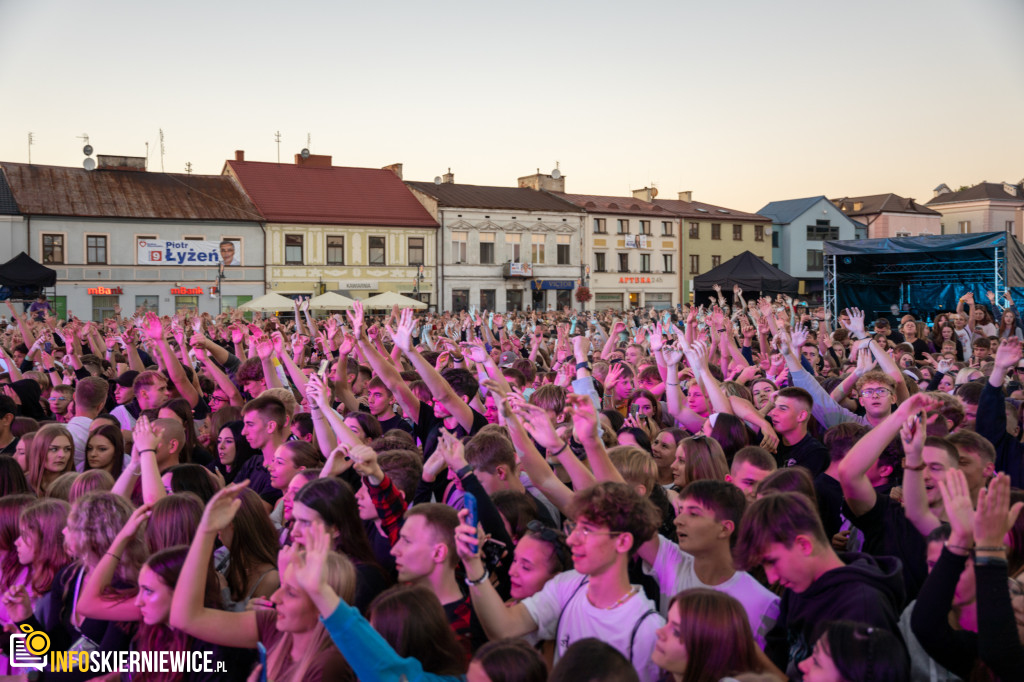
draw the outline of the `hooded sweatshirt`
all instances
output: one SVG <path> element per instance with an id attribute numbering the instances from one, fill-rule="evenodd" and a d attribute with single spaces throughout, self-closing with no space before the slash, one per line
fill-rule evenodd
<path id="1" fill-rule="evenodd" d="M 835 620 L 849 620 L 886 629 L 899 637 L 899 619 L 905 599 L 901 560 L 891 557 L 877 557 L 860 553 L 839 553 L 839 558 L 847 565 L 825 572 L 800 594 L 786 588 L 781 599 L 779 618 L 774 628 L 768 633 L 765 652 L 780 670 L 786 670 L 791 679 L 799 680 L 803 677 L 795 665 L 811 654 L 817 627 L 822 623 Z"/>

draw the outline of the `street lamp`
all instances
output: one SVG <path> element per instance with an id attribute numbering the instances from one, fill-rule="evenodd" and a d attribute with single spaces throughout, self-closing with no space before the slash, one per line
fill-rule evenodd
<path id="1" fill-rule="evenodd" d="M 425 266 L 423 265 L 419 265 L 415 279 L 415 287 L 414 292 L 416 296 L 417 300 L 423 300 L 420 297 L 420 291 L 421 283 L 425 278 L 424 274 Z"/>

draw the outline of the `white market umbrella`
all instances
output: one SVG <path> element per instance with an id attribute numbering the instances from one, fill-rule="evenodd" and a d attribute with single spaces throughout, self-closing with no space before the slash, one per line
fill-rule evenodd
<path id="1" fill-rule="evenodd" d="M 269 293 L 238 306 L 240 310 L 244 310 L 266 312 L 271 312 L 285 310 L 292 310 L 294 306 L 293 300 L 276 293 Z"/>
<path id="2" fill-rule="evenodd" d="M 309 308 L 313 310 L 346 310 L 351 308 L 354 300 L 335 292 L 328 292 L 313 298 L 309 301 Z"/>
<path id="3" fill-rule="evenodd" d="M 397 305 L 401 308 L 425 309 L 429 306 L 419 300 L 404 296 L 394 292 L 384 292 L 362 301 L 363 307 L 373 309 L 389 309 Z"/>

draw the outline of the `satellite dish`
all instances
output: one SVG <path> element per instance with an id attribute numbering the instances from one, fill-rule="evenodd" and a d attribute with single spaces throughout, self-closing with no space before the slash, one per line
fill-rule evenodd
<path id="1" fill-rule="evenodd" d="M 86 158 L 83 163 L 84 170 L 91 171 L 96 168 L 96 163 L 94 159 L 90 158 Z"/>
<path id="2" fill-rule="evenodd" d="M 651 194 L 652 198 L 656 198 L 658 195 L 658 189 L 656 188 L 652 188 L 651 190 Z"/>
<path id="3" fill-rule="evenodd" d="M 83 153 L 87 156 L 91 156 L 92 155 L 94 150 L 92 146 L 88 144 L 86 144 L 83 149 Z"/>
<path id="4" fill-rule="evenodd" d="M 434 180 L 434 184 L 437 185 L 441 185 L 443 181 L 441 176 L 435 176 Z"/>
<path id="5" fill-rule="evenodd" d="M 300 153 L 301 158 L 306 159 L 310 158 L 310 152 L 308 148 L 303 148 Z"/>
<path id="6" fill-rule="evenodd" d="M 552 170 L 551 173 L 551 177 L 556 180 L 561 178 L 562 176 L 560 170 L 556 168 L 556 169 Z"/>

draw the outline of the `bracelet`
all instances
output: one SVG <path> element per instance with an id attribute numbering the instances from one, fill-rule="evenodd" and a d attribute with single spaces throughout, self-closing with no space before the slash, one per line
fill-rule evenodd
<path id="1" fill-rule="evenodd" d="M 904 457 L 901 462 L 901 465 L 904 471 L 912 471 L 919 472 L 924 470 L 927 468 L 927 464 L 922 461 L 922 463 L 918 465 L 914 466 L 909 466 L 906 462 L 906 458 Z"/>
<path id="2" fill-rule="evenodd" d="M 475 580 L 470 579 L 468 576 L 465 579 L 465 583 L 469 586 L 477 586 L 481 584 L 487 580 L 490 576 L 489 571 L 485 565 L 483 575 L 479 579 Z"/>
<path id="3" fill-rule="evenodd" d="M 142 454 L 147 452 L 151 452 L 155 453 L 158 451 L 155 449 L 141 449 L 143 450 L 139 450 L 139 454 Z"/>
<path id="4" fill-rule="evenodd" d="M 986 556 L 974 557 L 974 566 L 1001 566 L 1005 568 L 1007 565 L 1007 559 L 1003 557 Z"/>
<path id="5" fill-rule="evenodd" d="M 671 383 L 673 382 L 664 381 L 665 385 L 670 386 L 678 386 L 680 385 L 679 382 Z"/>
<path id="6" fill-rule="evenodd" d="M 970 554 L 974 551 L 974 548 L 962 546 L 954 545 L 947 541 L 945 544 L 946 547 L 951 550 L 956 550 Z"/>
<path id="7" fill-rule="evenodd" d="M 105 555 L 113 557 L 119 561 L 121 560 L 121 556 L 115 554 L 111 552 L 106 552 Z"/>
<path id="8" fill-rule="evenodd" d="M 547 456 L 552 457 L 557 457 L 563 453 L 569 446 L 569 442 L 565 441 L 562 448 L 560 449 L 556 452 L 549 455 Z"/>
<path id="9" fill-rule="evenodd" d="M 589 369 L 590 367 L 589 363 L 585 361 L 581 362 L 576 363 L 576 368 L 577 370 L 584 369 Z"/>
<path id="10" fill-rule="evenodd" d="M 975 552 L 1006 552 L 1008 548 L 1004 545 L 999 546 L 976 546 L 974 549 Z"/>
<path id="11" fill-rule="evenodd" d="M 473 466 L 469 464 L 466 465 L 455 472 L 458 479 L 461 480 L 466 476 L 474 472 Z"/>

